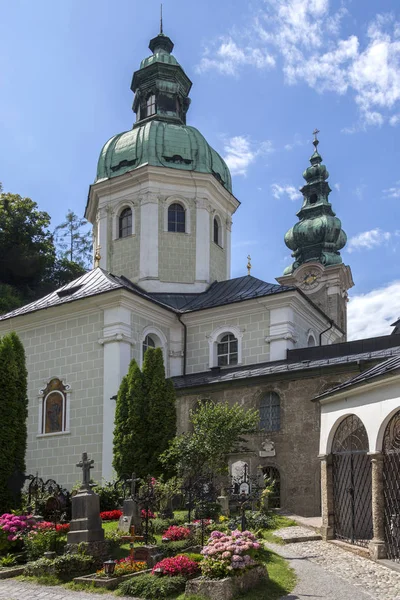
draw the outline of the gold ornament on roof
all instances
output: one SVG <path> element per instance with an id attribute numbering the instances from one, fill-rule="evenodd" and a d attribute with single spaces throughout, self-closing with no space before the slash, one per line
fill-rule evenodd
<path id="1" fill-rule="evenodd" d="M 248 261 L 247 266 L 248 275 L 252 274 L 251 273 L 251 267 L 252 269 L 251 261 L 251 257 L 249 254 L 247 257 Z"/>
<path id="2" fill-rule="evenodd" d="M 100 262 L 101 258 L 100 252 L 101 246 L 97 246 L 94 257 L 94 267 L 97 268 L 100 266 Z"/>

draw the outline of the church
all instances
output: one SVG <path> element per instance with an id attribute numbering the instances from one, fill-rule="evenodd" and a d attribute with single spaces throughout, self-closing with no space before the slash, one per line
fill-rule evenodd
<path id="1" fill-rule="evenodd" d="M 172 378 L 177 391 L 178 432 L 188 429 L 190 410 L 202 399 L 233 402 L 259 410 L 261 430 L 251 438 L 247 452 L 228 458 L 231 472 L 246 463 L 251 474 L 261 473 L 277 481 L 272 505 L 306 516 L 320 515 L 320 404 L 311 400 L 399 351 L 400 337 L 393 335 L 354 342 L 346 342 L 347 291 L 353 286 L 351 269 L 342 262 L 340 251 L 346 244 L 346 236 L 329 200 L 328 170 L 322 162 L 316 131 L 309 166 L 304 170 L 303 201 L 295 223 L 285 235 L 285 242 L 292 252 L 293 262 L 272 284 L 253 277 L 249 261 L 248 274 L 231 280 L 231 230 L 241 203 L 234 195 L 228 166 L 197 129 L 186 123 L 192 83 L 172 53 L 174 43 L 162 32 L 150 41 L 150 54 L 134 73 L 131 86 L 136 119 L 132 128 L 109 139 L 100 152 L 96 178 L 89 190 L 85 216 L 93 226 L 93 270 L 41 299 L 0 317 L 0 335 L 16 330 L 25 347 L 29 380 L 27 471 L 71 488 L 77 478 L 76 461 L 86 451 L 94 461 L 93 478 L 111 480 L 115 397 L 132 357 L 141 365 L 147 347 L 161 347 L 167 375 Z"/>

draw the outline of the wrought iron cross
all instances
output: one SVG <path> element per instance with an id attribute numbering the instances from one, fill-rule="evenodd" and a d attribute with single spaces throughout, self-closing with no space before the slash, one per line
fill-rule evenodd
<path id="1" fill-rule="evenodd" d="M 87 452 L 83 452 L 81 461 L 75 466 L 82 468 L 82 488 L 90 489 L 90 469 L 94 468 L 94 459 L 88 459 Z"/>
<path id="2" fill-rule="evenodd" d="M 136 478 L 136 474 L 134 473 L 132 473 L 131 479 L 127 481 L 131 484 L 130 494 L 131 492 L 131 498 L 133 498 L 135 497 L 136 489 L 136 483 L 140 481 L 140 478 Z"/>

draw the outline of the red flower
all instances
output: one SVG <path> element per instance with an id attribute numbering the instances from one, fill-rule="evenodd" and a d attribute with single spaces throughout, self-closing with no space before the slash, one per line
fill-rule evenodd
<path id="1" fill-rule="evenodd" d="M 157 517 L 156 516 L 152 511 L 148 510 L 147 512 L 148 516 L 149 519 L 153 519 Z M 142 509 L 141 512 L 141 518 L 144 519 L 146 518 L 146 510 Z"/>
<path id="2" fill-rule="evenodd" d="M 163 538 L 167 538 L 172 541 L 176 541 L 185 539 L 190 536 L 191 532 L 190 529 L 182 526 L 177 526 L 173 525 L 168 528 L 163 534 Z"/>
<path id="3" fill-rule="evenodd" d="M 188 557 L 184 555 L 179 555 L 174 557 L 164 559 L 155 565 L 152 571 L 153 574 L 157 574 L 161 572 L 156 570 L 161 569 L 162 574 L 168 576 L 175 576 L 179 575 L 188 576 L 196 575 L 199 570 L 199 564 Z"/>
<path id="4" fill-rule="evenodd" d="M 57 524 L 56 527 L 56 531 L 62 533 L 68 533 L 70 529 L 70 524 L 68 523 L 64 524 Z"/>
<path id="5" fill-rule="evenodd" d="M 113 510 L 111 511 L 104 511 L 100 513 L 100 516 L 102 520 L 118 520 L 122 515 L 122 511 L 120 510 Z"/>

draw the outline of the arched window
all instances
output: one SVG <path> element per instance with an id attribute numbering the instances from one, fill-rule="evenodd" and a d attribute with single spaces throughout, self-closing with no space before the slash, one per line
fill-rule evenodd
<path id="1" fill-rule="evenodd" d="M 222 231 L 220 223 L 217 217 L 215 217 L 213 221 L 213 239 L 214 243 L 215 243 L 221 247 L 222 247 Z"/>
<path id="2" fill-rule="evenodd" d="M 313 347 L 316 346 L 316 342 L 314 337 L 311 333 L 308 338 L 307 346 L 309 347 Z"/>
<path id="3" fill-rule="evenodd" d="M 280 396 L 275 392 L 271 391 L 268 392 L 261 398 L 259 411 L 260 419 L 260 429 L 269 432 L 280 430 Z"/>
<path id="4" fill-rule="evenodd" d="M 180 232 L 185 233 L 185 209 L 181 204 L 177 203 L 172 203 L 168 208 L 168 232 Z"/>
<path id="5" fill-rule="evenodd" d="M 217 345 L 217 352 L 218 366 L 229 366 L 238 364 L 238 341 L 236 337 L 231 333 L 222 336 Z"/>
<path id="6" fill-rule="evenodd" d="M 64 384 L 59 378 L 52 378 L 45 388 L 40 393 L 42 397 L 41 420 L 40 434 L 50 434 L 66 432 L 68 428 L 67 425 L 67 393 L 69 386 Z"/>
<path id="7" fill-rule="evenodd" d="M 144 340 L 143 343 L 142 351 L 143 353 L 143 359 L 148 348 L 156 348 L 156 343 L 155 339 L 151 335 L 147 335 Z"/>
<path id="8" fill-rule="evenodd" d="M 119 238 L 123 238 L 132 235 L 132 212 L 131 208 L 127 207 L 121 213 L 119 217 Z"/>
<path id="9" fill-rule="evenodd" d="M 146 116 L 148 117 L 153 115 L 156 114 L 156 97 L 153 93 L 147 97 L 146 104 Z"/>

